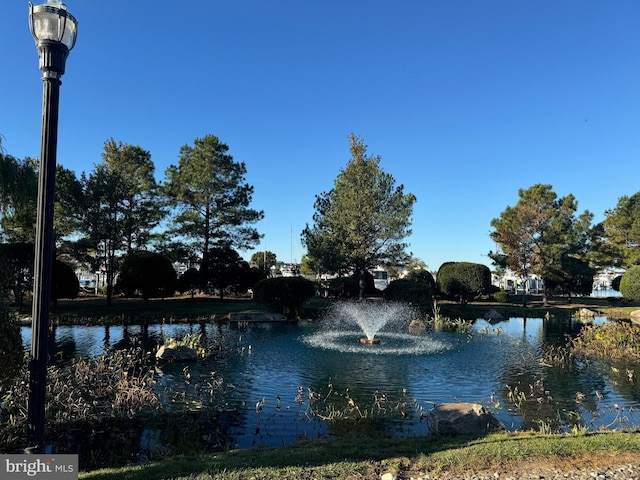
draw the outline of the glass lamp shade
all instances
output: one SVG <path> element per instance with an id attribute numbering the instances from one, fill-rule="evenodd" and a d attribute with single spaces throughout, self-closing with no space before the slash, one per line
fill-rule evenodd
<path id="1" fill-rule="evenodd" d="M 67 10 L 65 5 L 58 0 L 49 0 L 47 4 L 33 6 L 29 1 L 30 14 L 29 16 L 31 32 L 37 44 L 55 42 L 64 45 L 69 52 L 75 45 L 77 36 L 77 21 Z"/>

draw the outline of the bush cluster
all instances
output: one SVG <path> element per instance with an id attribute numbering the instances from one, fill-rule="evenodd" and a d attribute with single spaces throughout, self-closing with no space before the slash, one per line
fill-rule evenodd
<path id="1" fill-rule="evenodd" d="M 507 303 L 509 297 L 509 293 L 505 290 L 500 290 L 495 292 L 494 291 L 493 296 L 495 301 L 501 303 Z"/>
<path id="2" fill-rule="evenodd" d="M 52 292 L 51 292 L 54 303 L 55 304 L 59 298 L 77 298 L 80 288 L 79 281 L 72 267 L 59 260 L 55 260 L 53 264 L 52 277 Z"/>
<path id="3" fill-rule="evenodd" d="M 0 309 L 0 391 L 2 386 L 10 383 L 20 370 L 23 360 L 22 339 L 19 326 L 16 319 L 15 314 L 4 309 Z"/>
<path id="4" fill-rule="evenodd" d="M 176 273 L 169 259 L 158 253 L 145 251 L 129 253 L 123 263 L 118 281 L 116 285 L 116 290 L 121 292 L 128 296 L 133 296 L 139 293 L 146 302 L 152 297 L 162 297 L 174 295 L 177 285 Z"/>
<path id="5" fill-rule="evenodd" d="M 359 295 L 359 283 L 354 277 L 339 277 L 328 281 L 329 295 L 344 298 L 357 298 Z"/>
<path id="6" fill-rule="evenodd" d="M 302 277 L 276 277 L 261 280 L 255 285 L 253 290 L 255 299 L 276 311 L 281 312 L 289 319 L 299 319 L 301 315 L 300 309 L 304 303 L 315 295 L 316 291 L 316 284 Z"/>

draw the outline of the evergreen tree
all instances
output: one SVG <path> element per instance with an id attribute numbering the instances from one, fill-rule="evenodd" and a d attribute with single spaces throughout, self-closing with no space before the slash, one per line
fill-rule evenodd
<path id="1" fill-rule="evenodd" d="M 158 195 L 150 153 L 140 147 L 120 143 L 116 144 L 112 138 L 104 142 L 103 163 L 95 166 L 93 172 L 87 177 L 83 174 L 82 179 L 86 200 L 83 216 L 83 230 L 86 236 L 83 243 L 95 251 L 98 265 L 93 265 L 96 269 L 102 267 L 106 270 L 107 303 L 111 305 L 113 282 L 118 266 L 118 260 L 122 254 L 145 248 L 149 240 L 151 231 L 160 221 L 164 215 L 162 200 Z"/>
<path id="2" fill-rule="evenodd" d="M 616 266 L 629 267 L 640 264 L 640 192 L 630 196 L 624 196 L 620 197 L 615 207 L 605 211 L 605 219 L 602 224 L 604 229 L 603 236 L 605 240 L 605 244 L 608 248 L 608 262 L 610 266 Z"/>
<path id="3" fill-rule="evenodd" d="M 536 184 L 526 190 L 519 189 L 519 202 L 513 207 L 508 206 L 499 217 L 492 220 L 491 225 L 495 230 L 489 235 L 501 247 L 501 252 L 490 252 L 489 256 L 499 265 L 506 267 L 524 279 L 533 273 L 543 280 L 543 303 L 547 305 L 547 296 L 545 280 L 552 276 L 558 276 L 568 262 L 562 260 L 567 256 L 585 260 L 591 251 L 593 234 L 590 227 L 593 216 L 588 210 L 576 217 L 577 203 L 572 193 L 559 199 L 550 185 Z"/>
<path id="4" fill-rule="evenodd" d="M 302 233 L 302 240 L 308 250 L 308 254 L 317 264 L 318 270 L 339 273 L 353 271 L 362 272 L 381 264 L 398 264 L 409 258 L 405 252 L 407 246 L 403 241 L 410 233 L 411 216 L 416 197 L 410 193 L 405 195 L 403 185 L 396 186 L 392 175 L 384 172 L 380 167 L 380 156 L 367 156 L 366 147 L 360 138 L 352 134 L 349 136 L 351 157 L 346 167 L 336 178 L 333 189 L 316 197 L 313 227 L 308 225 Z"/>
<path id="5" fill-rule="evenodd" d="M 206 135 L 205 137 L 196 139 L 193 146 L 185 145 L 181 148 L 178 166 L 171 165 L 166 171 L 165 192 L 177 211 L 173 220 L 174 226 L 173 232 L 191 241 L 200 253 L 203 266 L 211 265 L 210 254 L 213 247 L 233 248 L 243 250 L 255 245 L 259 242 L 260 236 L 255 228 L 250 225 L 264 218 L 263 212 L 249 208 L 254 188 L 245 182 L 246 168 L 244 162 L 235 162 L 232 156 L 227 153 L 229 148 L 214 135 Z M 209 278 L 209 274 L 201 268 L 200 273 L 202 278 Z"/>

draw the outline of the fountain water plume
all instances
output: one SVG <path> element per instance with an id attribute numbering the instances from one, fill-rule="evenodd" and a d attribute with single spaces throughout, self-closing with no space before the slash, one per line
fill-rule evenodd
<path id="1" fill-rule="evenodd" d="M 401 322 L 406 323 L 411 319 L 412 310 L 405 304 L 376 301 L 358 302 L 350 301 L 334 305 L 331 313 L 336 320 L 344 322 L 348 324 L 355 324 L 360 328 L 369 342 L 373 342 L 377 333 L 381 331 L 385 326 Z"/>
<path id="2" fill-rule="evenodd" d="M 430 335 L 413 335 L 408 332 L 409 323 L 417 317 L 413 308 L 409 304 L 378 301 L 348 301 L 334 304 L 324 316 L 323 327 L 313 334 L 304 336 L 302 340 L 309 346 L 344 352 L 377 354 L 381 355 L 390 354 L 431 354 L 448 349 L 449 345 L 435 339 Z M 372 344 L 377 346 L 371 349 Z"/>

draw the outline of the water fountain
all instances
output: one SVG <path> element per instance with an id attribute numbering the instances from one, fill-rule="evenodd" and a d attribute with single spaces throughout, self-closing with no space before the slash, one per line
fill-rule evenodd
<path id="1" fill-rule="evenodd" d="M 354 323 L 361 329 L 365 336 L 360 338 L 360 343 L 367 345 L 376 345 L 380 343 L 380 339 L 376 338 L 376 334 L 384 327 L 388 324 L 402 320 L 408 312 L 405 304 L 373 301 L 361 302 L 347 302 L 334 306 L 331 313 L 335 318 L 346 323 Z"/>
<path id="2" fill-rule="evenodd" d="M 313 334 L 302 338 L 309 346 L 344 352 L 386 354 L 411 354 L 432 353 L 447 349 L 448 345 L 427 335 L 412 335 L 408 333 L 408 326 L 412 319 L 416 318 L 416 313 L 409 304 L 370 300 L 368 301 L 349 301 L 337 303 L 328 311 L 323 320 L 326 327 Z"/>

